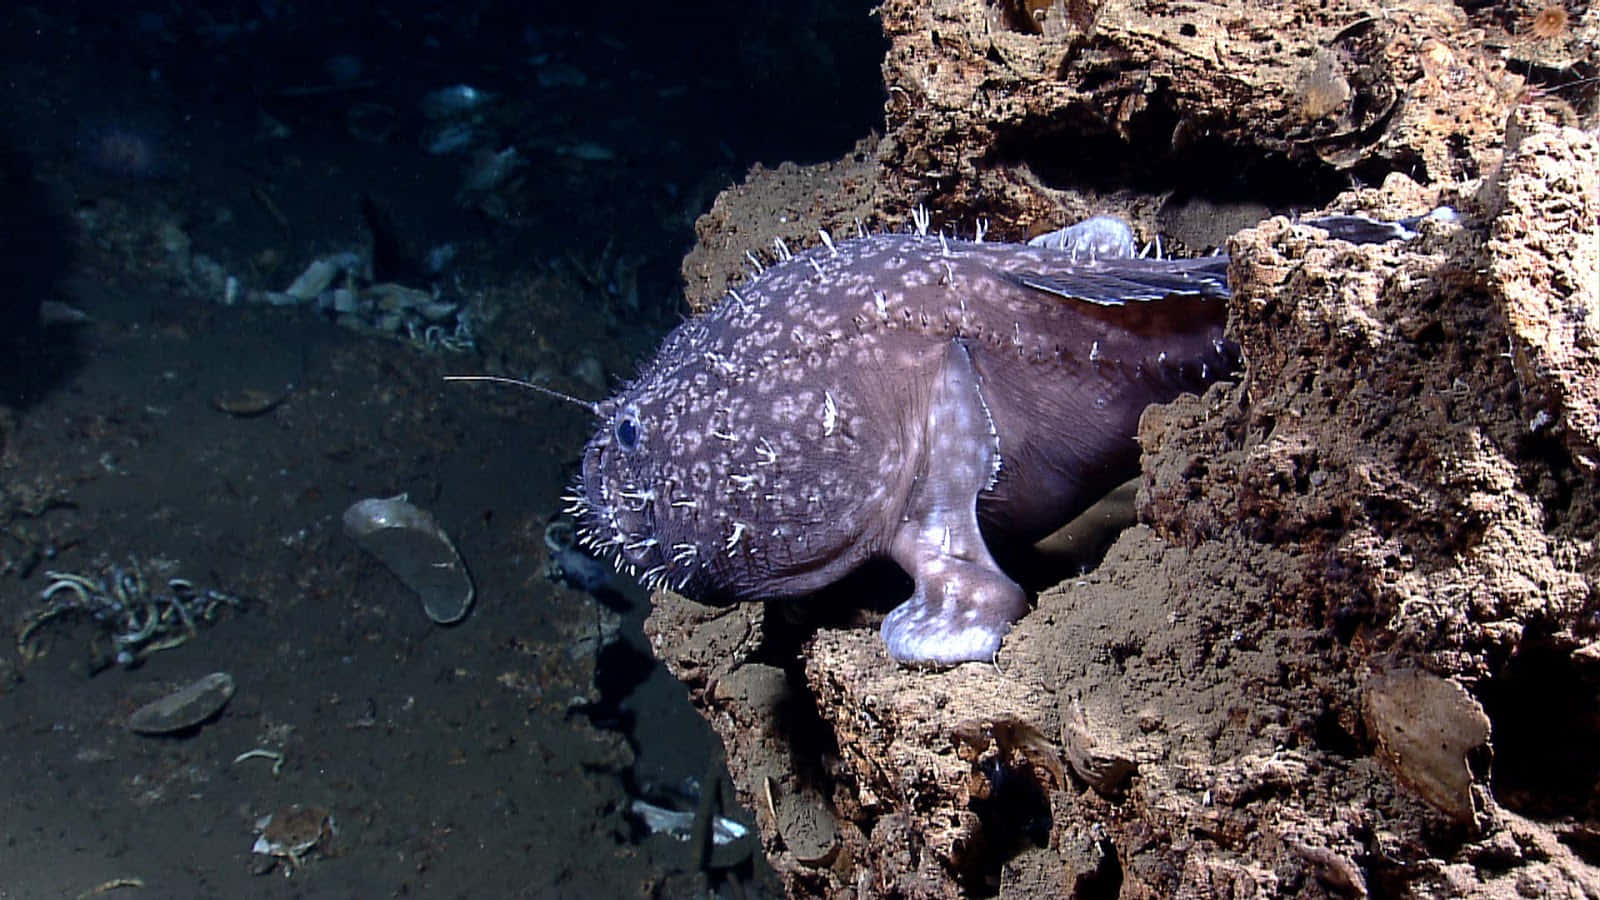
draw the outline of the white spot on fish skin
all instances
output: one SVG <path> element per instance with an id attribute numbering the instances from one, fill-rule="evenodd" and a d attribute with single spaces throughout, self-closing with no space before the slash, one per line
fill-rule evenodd
<path id="1" fill-rule="evenodd" d="M 838 421 L 838 407 L 830 392 L 825 391 L 822 409 L 823 429 L 824 436 L 831 436 L 836 433 Z"/>

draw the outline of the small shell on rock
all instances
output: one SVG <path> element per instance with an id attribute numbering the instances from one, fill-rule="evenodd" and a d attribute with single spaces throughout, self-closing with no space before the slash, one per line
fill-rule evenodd
<path id="1" fill-rule="evenodd" d="M 474 587 L 464 563 L 451 541 L 428 512 L 409 503 L 405 494 L 389 498 L 368 498 L 351 505 L 342 516 L 345 534 L 379 560 L 409 588 L 418 594 L 430 619 L 441 624 L 455 623 L 466 615 L 474 597 Z"/>
<path id="2" fill-rule="evenodd" d="M 1066 760 L 1075 774 L 1102 796 L 1113 797 L 1120 793 L 1128 780 L 1138 769 L 1133 751 L 1123 743 L 1110 728 L 1091 725 L 1083 709 L 1077 701 L 1071 701 L 1064 710 L 1064 721 L 1062 727 L 1062 743 Z M 1064 776 L 1058 775 L 1064 787 Z"/>
<path id="3" fill-rule="evenodd" d="M 128 720 L 128 727 L 136 733 L 151 735 L 168 734 L 198 725 L 217 714 L 234 694 L 235 684 L 230 674 L 215 671 L 176 692 L 142 707 L 133 713 Z"/>
<path id="4" fill-rule="evenodd" d="M 1365 723 L 1377 741 L 1377 758 L 1433 806 L 1459 823 L 1473 823 L 1477 810 L 1472 789 L 1477 778 L 1468 761 L 1490 743 L 1491 722 L 1480 704 L 1458 683 L 1423 670 L 1400 667 L 1375 671 L 1365 684 L 1362 710 Z"/>

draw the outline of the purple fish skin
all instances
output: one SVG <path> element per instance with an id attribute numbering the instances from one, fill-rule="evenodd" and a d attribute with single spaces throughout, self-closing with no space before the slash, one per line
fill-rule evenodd
<path id="1" fill-rule="evenodd" d="M 1138 470 L 1136 426 L 1143 409 L 1230 376 L 1242 366 L 1237 347 L 1224 338 L 1227 257 L 1175 260 L 1110 257 L 1022 244 L 968 242 L 927 235 L 889 234 L 835 241 L 789 256 L 670 334 L 639 376 L 598 408 L 604 424 L 587 445 L 575 498 L 582 517 L 579 539 L 653 587 L 670 587 L 706 600 L 734 601 L 803 596 L 835 582 L 872 557 L 889 557 L 913 577 L 914 593 L 888 615 L 881 630 L 891 656 L 906 663 L 943 665 L 994 658 L 1003 637 L 1028 607 L 1024 591 L 997 566 L 984 540 L 1031 542 L 1053 531 Z"/>

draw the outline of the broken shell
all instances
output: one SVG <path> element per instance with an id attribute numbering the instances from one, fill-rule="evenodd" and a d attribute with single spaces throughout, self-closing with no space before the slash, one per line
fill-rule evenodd
<path id="1" fill-rule="evenodd" d="M 1475 778 L 1468 759 L 1488 745 L 1491 732 L 1489 720 L 1481 705 L 1458 683 L 1419 669 L 1398 668 L 1374 673 L 1366 683 L 1362 710 L 1365 723 L 1376 739 L 1379 759 L 1422 798 L 1459 823 L 1472 823 L 1476 812 L 1472 789 Z"/>
<path id="2" fill-rule="evenodd" d="M 463 195 L 489 192 L 503 184 L 516 172 L 528 163 L 515 146 L 508 146 L 499 152 L 483 151 L 477 154 L 465 173 L 460 191 Z"/>
<path id="3" fill-rule="evenodd" d="M 268 391 L 256 388 L 245 388 L 217 395 L 212 402 L 215 408 L 230 415 L 247 418 L 262 415 L 277 407 L 288 396 L 289 390 Z"/>
<path id="4" fill-rule="evenodd" d="M 259 834 L 252 848 L 252 853 L 288 859 L 293 864 L 299 864 L 304 856 L 321 843 L 332 839 L 337 831 L 332 815 L 323 807 L 292 804 L 260 819 L 256 823 Z"/>
<path id="5" fill-rule="evenodd" d="M 1062 728 L 1062 740 L 1066 759 L 1074 773 L 1097 792 L 1104 796 L 1113 796 L 1120 792 L 1128 778 L 1136 772 L 1137 766 L 1132 753 L 1108 729 L 1091 728 L 1082 708 L 1074 701 L 1066 711 L 1066 719 Z"/>
<path id="6" fill-rule="evenodd" d="M 296 278 L 282 293 L 303 302 L 314 299 L 331 284 L 340 272 L 339 264 L 331 260 L 319 259 L 312 262 L 303 273 Z"/>
<path id="7" fill-rule="evenodd" d="M 236 686 L 230 674 L 215 671 L 174 693 L 144 706 L 133 713 L 128 720 L 128 727 L 137 733 L 151 735 L 169 734 L 198 725 L 217 714 L 233 695 Z"/>
<path id="8" fill-rule="evenodd" d="M 669 809 L 641 799 L 634 799 L 630 805 L 629 810 L 641 820 L 652 833 L 666 832 L 681 840 L 688 841 L 697 823 L 695 811 Z M 711 839 L 714 847 L 722 847 L 743 839 L 750 834 L 750 829 L 740 822 L 717 814 L 711 820 Z"/>
<path id="9" fill-rule="evenodd" d="M 470 122 L 452 121 L 445 121 L 426 130 L 423 137 L 423 145 L 427 152 L 433 155 L 444 155 L 467 149 L 471 146 L 477 135 Z"/>
<path id="10" fill-rule="evenodd" d="M 342 516 L 345 534 L 379 560 L 409 588 L 419 595 L 429 618 L 440 624 L 454 623 L 466 615 L 474 598 L 474 587 L 464 563 L 451 541 L 428 512 L 409 503 L 405 494 L 389 498 L 370 498 L 352 504 Z"/>

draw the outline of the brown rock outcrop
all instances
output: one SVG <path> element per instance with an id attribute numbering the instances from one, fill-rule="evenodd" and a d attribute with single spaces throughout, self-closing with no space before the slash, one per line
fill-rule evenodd
<path id="1" fill-rule="evenodd" d="M 1199 247 L 1239 228 L 1227 217 L 1305 200 L 1381 215 L 1413 214 L 1443 201 L 1461 210 L 1460 223 L 1429 223 L 1412 243 L 1356 247 L 1277 217 L 1234 234 L 1230 332 L 1246 351 L 1246 378 L 1145 414 L 1139 517 L 1094 572 L 1046 591 L 1008 639 L 996 665 L 913 673 L 890 663 L 867 614 L 841 624 L 777 604 L 714 610 L 661 594 L 649 625 L 655 647 L 724 738 L 742 798 L 756 811 L 768 856 L 795 896 L 1295 896 L 1600 895 L 1600 473 L 1600 189 L 1594 132 L 1592 93 L 1530 99 L 1504 60 L 1555 59 L 1557 75 L 1593 66 L 1595 14 L 1586 8 L 1538 41 L 1509 29 L 1538 10 L 1462 13 L 1457 7 L 1407 2 L 1374 18 L 1353 4 L 1188 5 L 966 3 L 886 3 L 888 128 L 875 151 L 851 162 L 886 225 L 922 202 L 951 222 L 990 217 L 995 234 L 1016 239 L 1093 212 L 1113 211 Z M 719 203 L 714 231 L 761 232 L 761 174 Z M 818 192 L 785 235 L 859 218 L 860 192 L 833 206 Z M 1243 192 L 1202 191 L 1220 159 Z M 1336 196 L 1331 186 L 1352 177 L 1383 183 Z"/>

